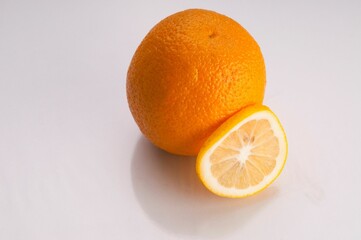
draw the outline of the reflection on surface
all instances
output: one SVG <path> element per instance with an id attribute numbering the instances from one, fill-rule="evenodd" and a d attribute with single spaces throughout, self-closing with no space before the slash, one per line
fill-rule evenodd
<path id="1" fill-rule="evenodd" d="M 277 194 L 277 188 L 271 187 L 256 196 L 244 199 L 228 199 L 219 197 L 209 192 L 201 183 L 195 173 L 195 157 L 176 156 L 163 151 L 155 147 L 142 136 L 138 142 L 133 156 L 131 170 L 133 187 L 137 198 L 141 206 L 149 218 L 168 231 L 178 234 L 202 236 L 208 238 L 224 236 L 238 230 L 252 218 L 256 214 L 258 214 L 264 205 L 271 200 L 273 195 Z"/>

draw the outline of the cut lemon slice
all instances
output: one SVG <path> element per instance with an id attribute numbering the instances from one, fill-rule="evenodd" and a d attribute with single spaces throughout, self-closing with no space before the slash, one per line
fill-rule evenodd
<path id="1" fill-rule="evenodd" d="M 256 105 L 245 108 L 230 118 L 213 133 L 204 144 L 198 155 L 196 166 L 198 175 L 205 186 L 212 192 L 220 196 L 236 198 L 250 196 L 264 189 L 272 183 L 279 175 L 285 164 L 287 156 L 287 140 L 283 129 L 277 117 L 267 106 Z"/>

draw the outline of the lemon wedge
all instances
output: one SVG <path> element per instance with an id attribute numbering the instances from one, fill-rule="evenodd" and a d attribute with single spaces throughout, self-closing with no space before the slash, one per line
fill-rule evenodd
<path id="1" fill-rule="evenodd" d="M 233 198 L 237 198 L 249 196 L 261 191 L 271 184 L 280 174 L 286 162 L 288 145 L 285 133 L 277 117 L 268 107 L 261 105 L 254 105 L 243 109 L 230 118 L 217 129 L 208 139 L 204 144 L 199 153 L 197 158 L 196 167 L 197 173 L 204 185 L 212 192 L 220 196 Z"/>

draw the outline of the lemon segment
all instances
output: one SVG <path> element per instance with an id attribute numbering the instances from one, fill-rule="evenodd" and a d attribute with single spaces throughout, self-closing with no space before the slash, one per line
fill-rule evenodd
<path id="1" fill-rule="evenodd" d="M 216 194 L 221 196 L 234 198 L 252 195 L 264 189 L 272 183 L 280 174 L 285 164 L 287 156 L 287 141 L 285 133 L 277 117 L 268 107 L 260 105 L 255 105 L 243 109 L 229 119 L 214 132 L 203 145 L 197 158 L 196 169 L 199 176 L 204 185 L 211 191 Z"/>

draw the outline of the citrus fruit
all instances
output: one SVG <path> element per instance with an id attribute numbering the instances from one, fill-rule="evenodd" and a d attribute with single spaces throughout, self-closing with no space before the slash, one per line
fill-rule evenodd
<path id="1" fill-rule="evenodd" d="M 128 70 L 127 79 L 127 93 L 128 103 L 132 114 L 142 133 L 152 142 L 159 147 L 171 153 L 183 155 L 196 155 L 204 142 L 216 128 L 220 126 L 223 122 L 242 108 L 246 106 L 258 103 L 262 103 L 265 89 L 265 64 L 259 46 L 250 34 L 239 24 L 230 18 L 212 11 L 197 9 L 191 9 L 176 13 L 166 18 L 153 27 L 140 44 L 133 57 Z"/>
<path id="2" fill-rule="evenodd" d="M 277 117 L 268 107 L 260 105 L 255 105 L 243 109 L 225 122 L 214 132 L 204 144 L 197 158 L 196 167 L 197 173 L 205 186 L 212 192 L 218 195 L 226 197 L 243 197 L 252 195 L 264 189 L 276 179 L 284 167 L 287 155 L 287 142 L 285 133 Z"/>

